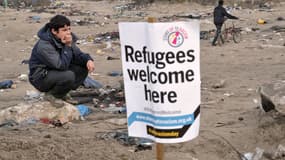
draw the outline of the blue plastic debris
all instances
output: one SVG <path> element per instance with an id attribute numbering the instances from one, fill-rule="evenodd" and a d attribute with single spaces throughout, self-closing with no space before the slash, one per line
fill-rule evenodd
<path id="1" fill-rule="evenodd" d="M 112 77 L 121 76 L 124 74 L 122 72 L 118 71 L 112 71 L 107 74 L 110 76 L 114 76 Z"/>
<path id="2" fill-rule="evenodd" d="M 104 86 L 98 82 L 99 81 L 94 80 L 88 76 L 87 76 L 83 83 L 84 87 L 89 88 L 101 88 Z"/>
<path id="3" fill-rule="evenodd" d="M 32 16 L 31 18 L 33 19 L 31 20 L 38 21 L 36 22 L 40 21 L 41 17 L 36 15 L 37 16 Z"/>
<path id="4" fill-rule="evenodd" d="M 1 82 L 0 83 L 0 89 L 4 89 L 11 88 L 12 84 L 13 86 L 13 81 L 11 80 L 6 80 Z"/>
<path id="5" fill-rule="evenodd" d="M 117 112 L 120 114 L 125 114 L 127 111 L 126 107 L 124 106 Z"/>
<path id="6" fill-rule="evenodd" d="M 88 107 L 84 105 L 77 105 L 77 108 L 80 113 L 80 114 L 82 117 L 86 116 L 91 113 L 91 109 Z"/>

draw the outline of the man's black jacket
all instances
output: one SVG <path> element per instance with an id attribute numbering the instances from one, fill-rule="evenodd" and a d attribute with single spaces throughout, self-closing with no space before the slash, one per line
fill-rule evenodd
<path id="1" fill-rule="evenodd" d="M 238 18 L 229 14 L 222 5 L 218 5 L 214 10 L 214 24 L 217 25 L 222 25 L 224 23 L 225 19 L 225 17 L 229 18 L 230 19 L 238 19 Z"/>

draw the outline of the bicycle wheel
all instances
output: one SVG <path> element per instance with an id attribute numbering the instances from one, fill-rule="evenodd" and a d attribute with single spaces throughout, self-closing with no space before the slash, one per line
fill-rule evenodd
<path id="1" fill-rule="evenodd" d="M 226 42 L 230 41 L 229 40 L 229 34 L 227 30 L 224 30 L 222 33 L 222 37 L 223 43 Z"/>
<path id="2" fill-rule="evenodd" d="M 233 41 L 236 43 L 240 43 L 242 39 L 241 32 L 234 32 L 233 35 Z"/>

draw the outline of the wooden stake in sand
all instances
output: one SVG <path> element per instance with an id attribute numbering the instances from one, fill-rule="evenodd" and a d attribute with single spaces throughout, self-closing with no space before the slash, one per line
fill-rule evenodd
<path id="1" fill-rule="evenodd" d="M 161 143 L 156 143 L 156 152 L 157 160 L 164 160 L 164 145 Z M 154 23 L 158 20 L 154 17 L 148 17 L 147 19 L 148 23 Z"/>
<path id="2" fill-rule="evenodd" d="M 164 160 L 164 145 L 161 143 L 156 143 L 156 150 L 157 160 Z"/>

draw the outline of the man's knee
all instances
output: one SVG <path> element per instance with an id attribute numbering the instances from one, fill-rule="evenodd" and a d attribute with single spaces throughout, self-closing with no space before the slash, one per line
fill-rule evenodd
<path id="1" fill-rule="evenodd" d="M 64 72 L 62 76 L 63 76 L 62 83 L 69 84 L 73 84 L 75 81 L 75 74 L 71 71 L 68 71 Z"/>

